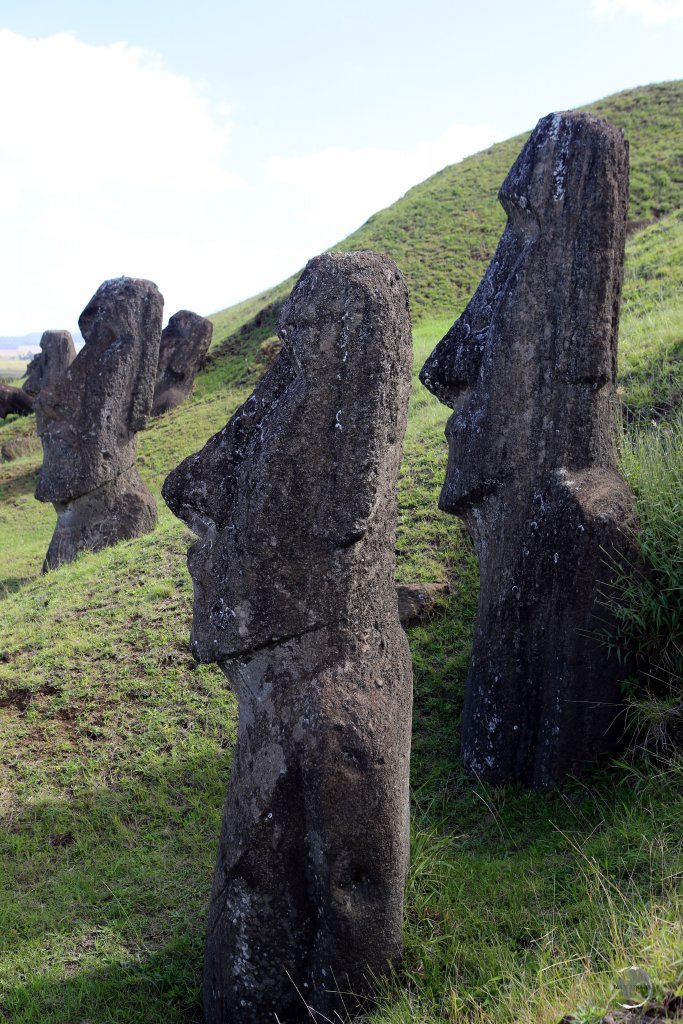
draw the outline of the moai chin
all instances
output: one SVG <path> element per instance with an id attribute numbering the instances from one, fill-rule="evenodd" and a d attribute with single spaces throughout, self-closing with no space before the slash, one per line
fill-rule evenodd
<path id="1" fill-rule="evenodd" d="M 453 411 L 446 427 L 450 455 L 439 507 L 464 518 L 479 556 L 481 590 L 461 728 L 465 765 L 478 777 L 497 783 L 517 781 L 539 788 L 549 787 L 619 743 L 623 730 L 621 683 L 627 673 L 604 645 L 603 631 L 614 625 L 603 603 L 617 562 L 635 557 L 632 544 L 622 530 L 634 517 L 631 494 L 616 469 L 613 404 L 628 187 L 628 150 L 621 131 L 587 114 L 551 114 L 540 121 L 502 185 L 499 197 L 509 220 L 492 261 L 468 307 L 426 361 L 420 380 Z"/>
<path id="2" fill-rule="evenodd" d="M 223 429 L 168 476 L 162 492 L 169 507 L 199 535 L 187 558 L 195 589 L 192 648 L 198 660 L 219 662 L 239 700 L 238 738 L 224 816 L 210 908 L 204 978 L 206 1024 L 241 1024 L 278 1019 L 285 1024 L 311 1021 L 307 1005 L 330 1020 L 368 995 L 371 976 L 382 974 L 402 950 L 402 894 L 408 862 L 408 788 L 412 671 L 407 641 L 399 623 L 393 575 L 397 481 L 410 385 L 411 337 L 406 285 L 394 263 L 385 257 L 366 252 L 326 254 L 310 261 L 281 313 L 279 331 L 283 349 L 254 392 Z"/>
<path id="3" fill-rule="evenodd" d="M 211 342 L 213 325 L 211 321 L 188 310 L 181 310 L 171 317 L 166 328 L 162 332 L 151 416 L 158 416 L 181 404 L 191 393 L 196 375 L 203 365 Z"/>
<path id="4" fill-rule="evenodd" d="M 43 446 L 43 463 L 36 491 L 36 499 L 52 502 L 59 518 L 44 563 L 44 571 L 74 559 L 79 552 L 98 549 L 152 530 L 156 521 L 156 503 L 136 469 L 136 432 L 145 425 L 151 408 L 161 329 L 163 299 L 154 283 L 148 281 L 123 277 L 103 283 L 82 313 L 78 323 L 86 344 L 68 367 L 39 392 L 36 402 L 37 429 Z"/>
<path id="5" fill-rule="evenodd" d="M 76 356 L 76 351 L 71 334 L 65 330 L 50 330 L 43 332 L 40 343 L 41 352 L 34 355 L 27 367 L 27 376 L 22 388 L 30 397 L 36 398 L 42 388 L 48 386 L 69 366 Z"/>

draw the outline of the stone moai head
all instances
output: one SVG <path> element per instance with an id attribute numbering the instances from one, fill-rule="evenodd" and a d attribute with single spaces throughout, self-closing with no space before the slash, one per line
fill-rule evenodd
<path id="1" fill-rule="evenodd" d="M 168 506 L 200 537 L 187 558 L 195 589 L 192 650 L 200 661 L 225 661 L 263 645 L 287 640 L 339 618 L 341 606 L 350 618 L 360 612 L 348 589 L 364 585 L 348 573 L 361 548 L 393 546 L 393 531 L 381 528 L 395 508 L 395 473 L 405 424 L 410 368 L 409 322 L 405 282 L 392 261 L 371 253 L 333 253 L 311 259 L 280 315 L 279 329 L 283 349 L 254 392 L 223 429 L 168 476 L 162 492 Z"/>
<path id="2" fill-rule="evenodd" d="M 423 384 L 454 411 L 448 423 L 449 463 L 440 501 L 441 509 L 461 514 L 501 487 L 525 485 L 562 467 L 614 464 L 610 406 L 616 371 L 617 332 L 628 194 L 628 147 L 620 130 L 585 113 L 550 114 L 540 121 L 502 185 L 499 196 L 509 220 L 491 264 L 466 309 L 428 359 L 420 375 Z"/>
<path id="3" fill-rule="evenodd" d="M 135 435 L 146 423 L 151 407 L 162 322 L 163 299 L 155 284 L 145 280 L 122 277 L 102 284 L 82 313 L 78 323 L 86 344 L 66 369 L 41 390 L 36 403 L 37 427 L 43 445 L 44 459 L 35 496 L 41 501 L 66 502 L 93 491 L 134 466 L 136 455 Z"/>
<path id="4" fill-rule="evenodd" d="M 162 332 L 151 416 L 157 416 L 181 404 L 190 394 L 197 374 L 204 364 L 212 338 L 213 326 L 211 321 L 188 310 L 181 310 L 171 317 L 166 328 Z"/>
<path id="5" fill-rule="evenodd" d="M 70 332 L 62 330 L 50 330 L 43 333 L 40 344 L 41 352 L 36 354 L 27 366 L 27 378 L 22 386 L 24 391 L 30 396 L 35 398 L 43 388 L 51 384 L 71 363 L 76 356 L 76 350 Z"/>
<path id="6" fill-rule="evenodd" d="M 475 775 L 497 783 L 520 781 L 536 787 L 550 787 L 619 743 L 623 732 L 621 684 L 626 673 L 603 641 L 616 626 L 605 606 L 617 563 L 634 560 L 633 543 L 622 527 L 633 518 L 632 497 L 616 470 L 613 399 L 628 190 L 628 150 L 621 131 L 589 114 L 553 114 L 541 119 L 504 182 L 499 195 L 509 220 L 491 263 L 469 305 L 425 363 L 420 380 L 453 411 L 446 428 L 450 454 L 439 506 L 464 518 L 479 555 L 480 594 L 461 724 L 463 760 Z"/>

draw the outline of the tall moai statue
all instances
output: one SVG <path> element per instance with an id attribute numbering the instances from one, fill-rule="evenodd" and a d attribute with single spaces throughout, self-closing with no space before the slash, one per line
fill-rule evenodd
<path id="1" fill-rule="evenodd" d="M 191 649 L 201 662 L 219 662 L 239 700 L 238 739 L 223 820 L 209 916 L 203 992 L 206 1024 L 243 1024 L 271 1020 L 289 1024 L 317 1019 L 331 1019 L 369 994 L 372 976 L 381 975 L 402 951 L 402 892 L 408 863 L 408 788 L 412 678 L 409 648 L 399 622 L 393 574 L 398 472 L 410 389 L 411 337 L 406 284 L 392 260 L 365 252 L 327 254 L 310 261 L 279 317 L 282 350 L 253 393 L 222 430 L 170 474 L 162 491 L 167 504 L 200 537 L 187 556 L 195 590 Z"/>
<path id="2" fill-rule="evenodd" d="M 493 260 L 467 308 L 427 360 L 420 379 L 453 413 L 446 428 L 450 454 L 439 507 L 464 518 L 479 556 L 481 590 L 461 728 L 465 764 L 477 776 L 495 783 L 518 781 L 537 788 L 549 787 L 618 744 L 623 732 L 622 681 L 627 672 L 604 644 L 604 632 L 615 626 L 605 605 L 617 563 L 635 556 L 625 527 L 635 519 L 631 494 L 616 468 L 614 404 L 618 328 L 628 191 L 628 150 L 621 131 L 587 114 L 563 113 L 542 118 L 501 187 L 499 198 L 509 218 Z"/>
<path id="3" fill-rule="evenodd" d="M 151 416 L 157 416 L 181 404 L 191 393 L 196 375 L 203 366 L 212 339 L 213 325 L 211 321 L 188 310 L 181 310 L 170 318 L 168 325 L 162 332 Z"/>
<path id="4" fill-rule="evenodd" d="M 38 500 L 52 502 L 59 518 L 44 563 L 44 571 L 74 559 L 80 551 L 95 550 L 152 530 L 156 521 L 156 503 L 136 469 L 136 432 L 144 427 L 151 409 L 162 321 L 163 299 L 156 286 L 148 281 L 124 277 L 103 283 L 78 319 L 85 345 L 67 369 L 40 390 L 36 403 L 36 419 L 44 456 L 36 493 Z"/>
<path id="5" fill-rule="evenodd" d="M 43 333 L 40 342 L 41 352 L 34 355 L 27 367 L 27 375 L 22 387 L 25 393 L 35 400 L 42 388 L 52 383 L 61 373 L 67 369 L 76 356 L 76 351 L 72 337 L 69 331 L 63 330 L 48 330 Z"/>

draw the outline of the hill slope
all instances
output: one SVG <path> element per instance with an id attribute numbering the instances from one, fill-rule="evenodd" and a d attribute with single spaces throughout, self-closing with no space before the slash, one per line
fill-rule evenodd
<path id="1" fill-rule="evenodd" d="M 0 468 L 0 1016 L 21 1024 L 96 1022 L 179 1024 L 198 1020 L 203 931 L 220 815 L 235 734 L 235 702 L 216 666 L 195 666 L 187 650 L 192 590 L 183 559 L 190 535 L 161 504 L 157 531 L 41 577 L 40 566 L 54 523 L 54 512 L 32 498 L 40 458 L 36 450 Z M 659 995 L 680 969 L 683 853 L 681 763 L 607 765 L 561 793 L 546 796 L 474 785 L 460 771 L 457 724 L 477 593 L 476 563 L 458 520 L 437 513 L 436 501 L 445 464 L 444 410 L 415 380 L 401 477 L 397 572 L 401 580 L 450 579 L 452 593 L 427 624 L 410 632 L 415 671 L 413 864 L 406 900 L 406 964 L 372 1020 L 376 1023 L 556 1024 L 565 1012 L 581 1007 L 581 1021 L 595 1020 L 608 1003 L 616 969 L 634 962 L 648 967 Z M 621 93 L 590 108 L 628 128 L 634 171 L 632 218 L 639 221 L 658 220 L 629 240 L 620 371 L 629 414 L 670 415 L 680 401 L 683 327 L 683 82 Z M 410 280 L 414 314 L 416 369 L 474 288 L 503 227 L 495 193 L 523 140 L 519 137 L 445 170 L 372 219 L 340 247 L 371 246 L 394 255 Z M 140 471 L 158 498 L 165 473 L 225 423 L 263 369 L 279 303 L 291 285 L 287 283 L 215 316 L 217 345 L 190 401 L 152 423 L 139 438 Z M 0 441 L 34 431 L 29 420 L 0 424 Z"/>

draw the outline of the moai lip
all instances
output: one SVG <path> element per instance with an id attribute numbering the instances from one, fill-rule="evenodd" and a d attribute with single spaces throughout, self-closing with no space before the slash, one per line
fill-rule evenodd
<path id="1" fill-rule="evenodd" d="M 35 493 L 38 500 L 52 502 L 59 517 L 44 565 L 44 571 L 75 558 L 80 551 L 94 550 L 149 531 L 156 523 L 156 503 L 135 468 L 136 452 L 136 432 L 144 426 L 150 413 L 161 330 L 163 299 L 155 285 L 148 281 L 123 277 L 103 283 L 81 315 L 78 323 L 86 344 L 67 368 L 42 387 L 36 400 L 36 424 L 43 447 L 43 464 Z"/>
<path id="2" fill-rule="evenodd" d="M 605 604 L 617 564 L 638 559 L 627 527 L 634 519 L 632 498 L 615 465 L 614 402 L 618 327 L 628 193 L 628 149 L 621 130 L 586 114 L 551 114 L 540 121 L 503 183 L 499 197 L 509 219 L 493 259 L 469 305 L 425 363 L 420 376 L 424 385 L 453 410 L 446 428 L 450 454 L 439 507 L 464 518 L 479 555 L 481 590 L 461 728 L 465 763 L 476 776 L 495 782 L 519 782 L 543 789 L 556 784 L 620 742 L 624 726 L 621 684 L 626 672 L 604 643 L 604 633 L 615 626 Z"/>
<path id="3" fill-rule="evenodd" d="M 42 389 L 52 383 L 61 373 L 67 369 L 76 356 L 76 350 L 70 332 L 63 330 L 50 330 L 43 333 L 40 342 L 41 352 L 35 354 L 27 367 L 27 376 L 22 388 L 30 397 L 35 399 Z"/>
<path id="4" fill-rule="evenodd" d="M 166 328 L 162 332 L 151 416 L 158 416 L 181 404 L 191 393 L 196 375 L 204 364 L 211 341 L 213 329 L 211 321 L 190 311 L 182 310 L 171 317 Z"/>
<path id="5" fill-rule="evenodd" d="M 204 977 L 205 1020 L 211 1024 L 278 1020 L 292 1024 L 311 1020 L 307 1005 L 326 1017 L 361 1004 L 371 991 L 371 978 L 385 972 L 402 950 L 402 894 L 408 862 L 408 786 L 412 671 L 407 641 L 399 622 L 393 575 L 397 481 L 410 385 L 411 337 L 406 284 L 392 261 L 371 253 L 321 255 L 309 263 L 279 317 L 282 350 L 251 396 L 219 433 L 169 475 L 162 491 L 167 504 L 199 537 L 187 558 L 194 585 L 193 651 L 200 661 L 218 661 L 239 698 L 238 739 L 224 814 L 209 917 Z"/>

